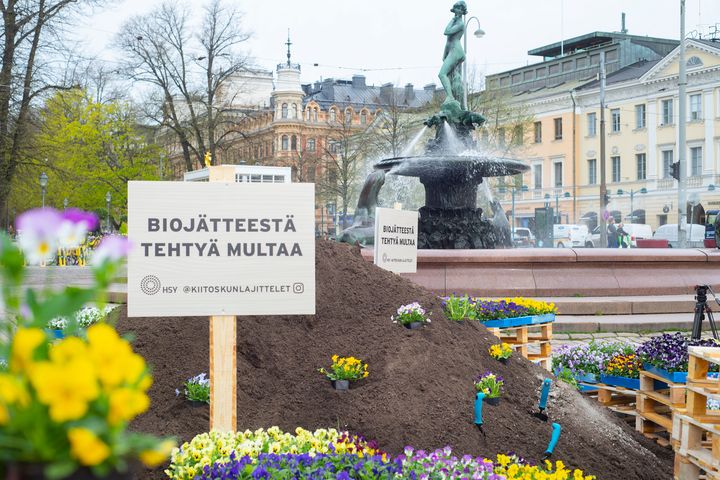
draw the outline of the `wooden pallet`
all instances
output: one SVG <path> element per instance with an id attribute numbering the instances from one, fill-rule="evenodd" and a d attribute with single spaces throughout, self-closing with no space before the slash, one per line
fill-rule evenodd
<path id="1" fill-rule="evenodd" d="M 712 347 L 689 347 L 688 352 L 689 357 L 687 383 L 687 399 L 686 414 L 676 414 L 673 429 L 673 440 L 678 442 L 675 463 L 675 478 L 686 480 L 698 480 L 703 472 L 706 479 L 720 479 L 720 414 L 707 411 L 707 399 L 720 399 L 720 379 L 707 379 L 708 372 L 711 364 L 720 365 L 720 348 Z"/>
<path id="2" fill-rule="evenodd" d="M 598 383 L 593 384 L 581 382 L 580 385 L 593 388 L 593 390 L 586 390 L 582 392 L 586 397 L 596 399 L 602 405 L 617 413 L 630 416 L 636 416 L 636 392 L 635 390 Z"/>
<path id="3" fill-rule="evenodd" d="M 672 438 L 673 426 L 673 416 L 674 412 L 684 413 L 686 403 L 685 384 L 671 382 L 662 377 L 643 370 L 640 374 L 640 390 L 638 391 L 637 404 L 636 430 L 646 436 L 652 436 L 663 431 L 667 432 L 668 437 Z M 668 388 L 656 389 L 655 380 L 666 383 Z"/>
<path id="4" fill-rule="evenodd" d="M 503 342 L 509 344 L 515 351 L 520 353 L 524 357 L 532 361 L 541 365 L 549 371 L 551 367 L 552 348 L 551 344 L 552 338 L 552 322 L 547 323 L 526 325 L 516 327 L 498 328 L 489 328 L 489 331 L 496 336 Z M 538 347 L 540 352 L 530 352 L 530 347 Z"/>

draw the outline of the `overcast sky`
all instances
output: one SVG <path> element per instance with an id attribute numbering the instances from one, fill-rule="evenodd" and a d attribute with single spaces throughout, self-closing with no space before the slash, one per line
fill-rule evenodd
<path id="1" fill-rule="evenodd" d="M 302 81 L 308 83 L 326 77 L 349 78 L 356 73 L 366 74 L 369 83 L 379 84 L 387 82 L 398 84 L 412 83 L 419 87 L 428 83 L 436 83 L 445 40 L 442 32 L 452 15 L 449 11 L 453 2 L 444 0 L 228 0 L 245 12 L 244 23 L 238 27 L 252 31 L 253 36 L 246 46 L 258 65 L 270 69 L 285 59 L 285 44 L 288 27 L 291 33 L 293 61 L 302 64 Z M 482 39 L 468 38 L 468 63 L 482 73 L 496 73 L 543 59 L 527 56 L 527 50 L 594 31 L 620 31 L 622 11 L 627 13 L 626 24 L 630 34 L 678 39 L 680 0 L 467 0 L 469 16 L 477 16 L 486 34 Z M 112 61 L 117 55 L 111 44 L 112 38 L 126 18 L 150 11 L 163 0 L 116 0 L 84 21 L 77 34 L 88 54 Z M 686 31 L 700 30 L 706 33 L 711 25 L 720 24 L 720 0 L 687 0 Z M 202 4 L 201 0 L 192 0 L 193 6 Z M 473 22 L 469 30 L 474 31 L 477 27 Z"/>

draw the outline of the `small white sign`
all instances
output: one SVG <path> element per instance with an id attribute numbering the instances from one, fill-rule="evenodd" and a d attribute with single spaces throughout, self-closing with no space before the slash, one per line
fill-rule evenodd
<path id="1" fill-rule="evenodd" d="M 128 259 L 128 316 L 170 316 L 315 314 L 315 279 L 314 184 L 271 184 L 180 182 L 128 182 L 128 235 L 133 247 Z"/>
<path id="2" fill-rule="evenodd" d="M 375 234 L 374 263 L 384 269 L 398 273 L 416 273 L 417 263 L 418 213 L 414 211 L 408 211 L 384 208 L 377 208 L 375 214 Z"/>

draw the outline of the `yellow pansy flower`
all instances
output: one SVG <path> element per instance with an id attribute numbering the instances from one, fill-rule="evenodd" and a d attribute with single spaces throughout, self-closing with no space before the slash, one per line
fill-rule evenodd
<path id="1" fill-rule="evenodd" d="M 35 365 L 30 374 L 30 379 L 40 402 L 50 407 L 49 413 L 52 420 L 59 423 L 78 419 L 86 414 L 88 407 L 88 402 L 95 400 L 99 394 L 99 390 L 94 367 L 89 361 L 77 358 L 64 365 L 60 365 L 47 362 L 41 362 Z"/>
<path id="2" fill-rule="evenodd" d="M 30 367 L 35 349 L 43 343 L 46 339 L 45 333 L 41 329 L 33 328 L 19 328 L 13 339 L 12 344 L 11 359 L 10 364 L 12 372 L 21 372 L 26 370 Z"/>
<path id="3" fill-rule="evenodd" d="M 154 468 L 162 464 L 169 456 L 172 451 L 176 446 L 174 441 L 170 440 L 165 440 L 158 445 L 155 449 L 147 450 L 140 452 L 139 457 L 140 461 L 148 468 Z"/>
<path id="4" fill-rule="evenodd" d="M 71 455 L 78 460 L 81 465 L 88 466 L 97 466 L 110 456 L 110 448 L 103 442 L 90 430 L 83 428 L 73 428 L 68 431 L 68 436 L 71 446 Z"/>
<path id="5" fill-rule="evenodd" d="M 145 412 L 149 407 L 150 402 L 148 397 L 145 393 L 129 388 L 119 388 L 111 392 L 109 398 L 109 407 L 108 422 L 114 426 L 124 421 L 128 421 L 140 414 Z"/>

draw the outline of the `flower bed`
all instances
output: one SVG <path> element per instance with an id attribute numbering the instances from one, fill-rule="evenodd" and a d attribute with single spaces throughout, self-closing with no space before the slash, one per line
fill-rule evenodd
<path id="1" fill-rule="evenodd" d="M 504 328 L 527 325 L 545 323 L 554 321 L 557 310 L 554 304 L 521 297 L 498 299 L 487 299 L 464 296 L 460 297 L 452 295 L 443 299 L 443 306 L 447 316 L 452 320 L 458 321 L 465 320 L 478 320 L 489 328 Z"/>
<path id="2" fill-rule="evenodd" d="M 605 371 L 606 366 L 615 355 L 620 354 L 634 354 L 634 347 L 630 344 L 615 342 L 598 342 L 592 341 L 588 344 L 575 346 L 565 345 L 560 346 L 553 357 L 552 363 L 553 371 L 564 368 L 568 368 L 579 382 L 596 383 L 601 373 Z"/>
<path id="3" fill-rule="evenodd" d="M 664 334 L 653 338 L 641 345 L 637 351 L 644 365 L 644 369 L 676 383 L 685 383 L 688 369 L 688 346 L 695 346 L 716 347 L 720 346 L 717 342 L 712 339 L 689 340 L 679 332 L 674 334 Z M 711 365 L 711 371 L 718 371 L 718 365 Z"/>
<path id="4" fill-rule="evenodd" d="M 559 480 L 591 480 L 595 477 L 584 475 L 581 470 L 568 470 L 561 461 L 532 465 L 517 457 L 499 454 L 495 461 L 481 457 L 456 456 L 449 447 L 429 452 L 406 447 L 403 453 L 394 458 L 372 447 L 372 442 L 366 442 L 360 437 L 330 429 L 311 432 L 298 428 L 295 435 L 281 432 L 276 426 L 264 431 L 222 434 L 215 432 L 200 435 L 173 452 L 171 465 L 165 472 L 172 479 L 204 479 L 211 480 L 293 478 L 338 479 L 365 478 L 369 479 L 424 478 L 462 479 L 467 478 L 492 480 L 553 478 Z"/>

